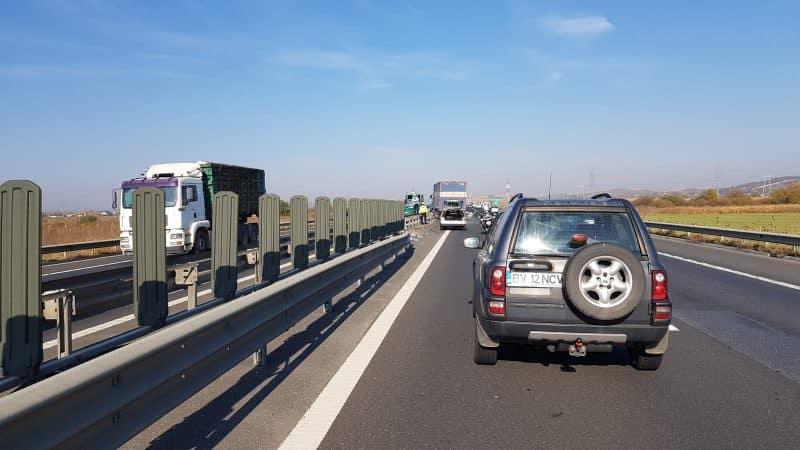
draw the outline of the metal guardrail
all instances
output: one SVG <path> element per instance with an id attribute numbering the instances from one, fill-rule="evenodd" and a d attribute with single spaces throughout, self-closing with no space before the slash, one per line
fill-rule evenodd
<path id="1" fill-rule="evenodd" d="M 41 253 L 42 255 L 84 250 L 90 250 L 120 246 L 120 239 L 113 239 L 111 240 L 102 240 L 73 243 L 49 245 L 42 246 Z"/>
<path id="2" fill-rule="evenodd" d="M 89 448 L 118 446 L 178 405 L 288 329 L 313 310 L 326 303 L 336 294 L 405 249 L 408 241 L 406 235 L 398 235 L 344 254 L 329 262 L 316 265 L 295 275 L 154 332 L 134 342 L 37 383 L 34 388 L 23 389 L 0 399 L 0 433 L 4 448 Z"/>
<path id="3" fill-rule="evenodd" d="M 680 224 L 657 222 L 645 222 L 645 225 L 649 228 L 661 229 L 682 232 L 724 237 L 754 241 L 787 245 L 792 246 L 800 246 L 800 236 L 774 233 L 758 232 L 743 230 L 710 227 Z"/>

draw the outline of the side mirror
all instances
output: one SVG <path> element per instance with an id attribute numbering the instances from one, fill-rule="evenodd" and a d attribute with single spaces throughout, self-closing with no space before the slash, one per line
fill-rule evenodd
<path id="1" fill-rule="evenodd" d="M 466 238 L 463 243 L 464 247 L 472 249 L 477 249 L 481 247 L 481 243 L 479 238 L 473 237 L 469 237 L 471 238 Z"/>
<path id="2" fill-rule="evenodd" d="M 118 190 L 114 189 L 113 191 L 112 189 L 112 210 L 117 210 L 118 208 Z"/>

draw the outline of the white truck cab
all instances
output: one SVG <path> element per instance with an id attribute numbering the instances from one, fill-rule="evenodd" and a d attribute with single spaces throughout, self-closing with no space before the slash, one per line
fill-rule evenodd
<path id="1" fill-rule="evenodd" d="M 164 193 L 166 226 L 166 244 L 168 253 L 200 252 L 210 249 L 210 218 L 206 211 L 206 201 L 203 186 L 202 174 L 200 166 L 203 162 L 191 163 L 156 164 L 149 167 L 142 177 L 123 182 L 118 203 L 120 224 L 120 242 L 123 253 L 133 252 L 132 232 L 133 194 L 136 189 L 144 187 L 156 187 Z"/>

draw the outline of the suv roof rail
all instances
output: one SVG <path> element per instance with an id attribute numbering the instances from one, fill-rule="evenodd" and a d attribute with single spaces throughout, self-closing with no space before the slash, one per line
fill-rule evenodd
<path id="1" fill-rule="evenodd" d="M 593 200 L 606 199 L 610 199 L 613 197 L 608 193 L 600 193 L 598 194 L 594 195 L 590 198 Z"/>
<path id="2" fill-rule="evenodd" d="M 522 194 L 521 192 L 516 194 L 509 200 L 509 204 L 515 201 L 516 200 L 524 197 L 523 192 Z"/>

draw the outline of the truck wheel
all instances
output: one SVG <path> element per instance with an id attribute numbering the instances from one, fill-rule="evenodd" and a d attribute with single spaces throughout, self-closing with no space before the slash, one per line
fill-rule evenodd
<path id="1" fill-rule="evenodd" d="M 476 364 L 487 365 L 492 365 L 496 364 L 498 355 L 498 348 L 486 348 L 481 346 L 479 342 L 476 329 L 474 339 L 474 360 Z"/>
<path id="2" fill-rule="evenodd" d="M 581 313 L 591 318 L 604 321 L 621 319 L 631 313 L 640 302 L 646 285 L 646 277 L 639 260 L 628 250 L 620 246 L 606 243 L 588 245 L 575 253 L 565 266 L 563 278 L 564 297 Z"/>
<path id="3" fill-rule="evenodd" d="M 208 231 L 205 229 L 201 229 L 196 232 L 195 239 L 193 247 L 193 253 L 197 254 L 208 251 L 210 248 L 210 241 Z"/>

